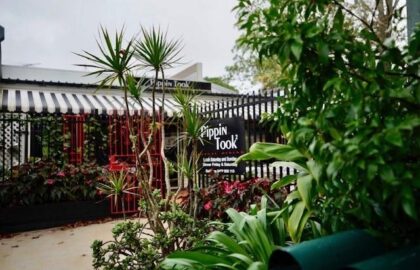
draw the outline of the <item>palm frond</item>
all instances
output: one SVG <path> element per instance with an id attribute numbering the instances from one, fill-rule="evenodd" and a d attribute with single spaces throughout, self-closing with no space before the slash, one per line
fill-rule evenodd
<path id="1" fill-rule="evenodd" d="M 135 66 L 132 61 L 134 53 L 133 43 L 133 39 L 130 39 L 125 46 L 124 43 L 124 29 L 115 33 L 115 38 L 113 39 L 105 28 L 101 27 L 100 30 L 100 39 L 96 41 L 101 54 L 98 55 L 85 51 L 81 53 L 74 53 L 77 55 L 87 60 L 90 64 L 76 64 L 79 66 L 94 69 L 93 71 L 88 73 L 86 76 L 90 76 L 94 75 L 98 77 L 103 76 L 100 80 L 99 88 L 107 86 L 111 87 L 116 81 L 120 81 L 120 87 L 124 78 L 124 74 L 134 68 Z"/>
<path id="2" fill-rule="evenodd" d="M 158 70 L 170 68 L 179 63 L 182 57 L 180 57 L 180 53 L 183 47 L 181 42 L 179 39 L 175 40 L 169 40 L 167 37 L 167 32 L 164 32 L 159 28 L 152 27 L 149 31 L 142 26 L 141 31 L 142 34 L 140 39 L 135 42 L 135 58 L 138 59 L 142 66 L 149 69 L 154 70 Z"/>

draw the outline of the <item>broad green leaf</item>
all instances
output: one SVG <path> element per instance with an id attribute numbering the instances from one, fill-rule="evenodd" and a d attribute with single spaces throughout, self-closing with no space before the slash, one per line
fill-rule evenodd
<path id="1" fill-rule="evenodd" d="M 291 50 L 297 61 L 298 60 L 299 62 L 300 58 L 302 51 L 302 47 L 303 47 L 301 42 L 293 41 L 291 45 Z"/>
<path id="2" fill-rule="evenodd" d="M 302 172 L 307 171 L 307 168 L 302 166 L 295 162 L 294 162 L 277 161 L 270 164 L 270 167 L 277 167 L 275 168 L 282 167 L 286 168 L 289 167 L 295 169 L 299 172 Z"/>
<path id="3" fill-rule="evenodd" d="M 267 269 L 267 265 L 261 262 L 254 262 L 246 269 L 249 270 L 263 270 Z"/>
<path id="4" fill-rule="evenodd" d="M 180 258 L 169 258 L 169 256 L 159 265 L 165 269 L 180 269 L 177 267 L 183 267 L 183 269 L 194 269 L 194 267 L 197 267 L 197 261 L 195 260 L 186 259 L 182 257 Z"/>
<path id="5" fill-rule="evenodd" d="M 319 34 L 322 30 L 322 28 L 321 28 L 316 25 L 312 25 L 306 32 L 306 37 L 309 38 L 315 37 L 316 35 L 320 35 Z"/>
<path id="6" fill-rule="evenodd" d="M 292 192 L 286 197 L 285 202 L 286 203 L 290 204 L 291 203 L 295 200 L 299 199 L 299 200 L 301 199 L 301 195 L 300 195 L 299 191 L 296 190 Z"/>
<path id="7" fill-rule="evenodd" d="M 233 254 L 229 254 L 228 257 L 231 257 L 239 260 L 240 261 L 244 262 L 245 264 L 250 265 L 254 262 L 253 261 L 252 257 L 247 256 L 243 254 L 235 253 L 231 253 Z"/>
<path id="8" fill-rule="evenodd" d="M 406 186 L 404 186 L 402 190 L 402 206 L 405 213 L 412 218 L 417 220 L 418 217 L 413 192 L 410 187 Z"/>
<path id="9" fill-rule="evenodd" d="M 367 168 L 367 178 L 368 180 L 372 180 L 377 174 L 378 170 L 378 166 L 376 164 L 372 163 L 373 164 L 369 164 Z"/>
<path id="10" fill-rule="evenodd" d="M 398 126 L 401 129 L 407 130 L 411 130 L 416 127 L 420 126 L 420 117 L 416 116 L 412 117 L 410 117 L 402 121 Z"/>
<path id="11" fill-rule="evenodd" d="M 342 80 L 342 79 L 338 77 L 334 77 L 334 78 L 328 80 L 325 84 L 323 88 L 324 91 L 327 90 L 332 87 L 336 87 L 340 85 Z"/>
<path id="12" fill-rule="evenodd" d="M 222 232 L 216 231 L 210 234 L 207 238 L 207 240 L 211 241 L 217 244 L 221 244 L 222 245 L 229 250 L 235 253 L 246 254 L 246 252 L 241 246 L 237 244 L 237 242 Z"/>
<path id="13" fill-rule="evenodd" d="M 381 178 L 391 184 L 398 184 L 397 179 L 396 179 L 393 171 L 391 167 L 389 166 L 382 166 L 380 172 L 380 174 Z"/>
<path id="14" fill-rule="evenodd" d="M 304 156 L 297 150 L 289 145 L 285 145 L 273 143 L 268 143 L 261 142 L 255 143 L 250 147 L 249 153 L 243 155 L 238 158 L 237 162 L 241 160 L 265 160 L 274 158 L 274 159 L 286 161 L 292 161 L 304 158 Z"/>
<path id="15" fill-rule="evenodd" d="M 397 146 L 401 147 L 403 145 L 403 141 L 400 133 L 397 129 L 393 129 L 391 130 L 390 130 L 386 133 L 385 138 L 387 141 Z"/>
<path id="16" fill-rule="evenodd" d="M 229 263 L 229 261 L 220 256 L 213 255 L 201 252 L 189 251 L 179 251 L 172 253 L 166 258 L 173 259 L 181 259 L 186 260 L 189 264 L 194 263 L 196 263 L 204 265 L 213 265 L 219 263 Z"/>
<path id="17" fill-rule="evenodd" d="M 291 237 L 293 242 L 297 243 L 298 241 L 298 232 L 299 226 L 303 216 L 305 208 L 305 204 L 302 200 L 295 205 L 291 215 L 289 219 L 288 220 L 288 231 Z"/>
<path id="18" fill-rule="evenodd" d="M 318 222 L 313 220 L 309 220 L 310 225 L 311 227 L 312 233 L 315 238 L 318 238 L 322 236 L 321 224 Z"/>
<path id="19" fill-rule="evenodd" d="M 293 174 L 295 175 L 290 175 L 286 176 L 275 182 L 271 185 L 271 190 L 279 189 L 280 188 L 288 185 L 296 181 L 297 177 L 297 174 Z"/>
<path id="20" fill-rule="evenodd" d="M 305 211 L 305 213 L 302 218 L 300 222 L 298 230 L 296 234 L 296 242 L 300 242 L 302 234 L 304 230 L 305 229 L 309 219 L 311 215 L 311 212 L 309 211 Z"/>
<path id="21" fill-rule="evenodd" d="M 307 209 L 310 210 L 311 208 L 312 193 L 312 189 L 313 179 L 311 175 L 307 175 L 303 176 L 298 176 L 297 180 L 297 184 L 298 190 L 304 203 L 305 203 Z"/>
<path id="22" fill-rule="evenodd" d="M 309 160 L 307 163 L 308 169 L 310 173 L 317 182 L 319 182 L 320 176 L 321 178 L 322 170 L 322 166 L 314 160 Z"/>
<path id="23" fill-rule="evenodd" d="M 264 195 L 261 199 L 261 209 L 263 210 L 268 208 L 268 201 L 267 196 Z"/>
<path id="24" fill-rule="evenodd" d="M 252 215 L 256 215 L 258 210 L 257 204 L 251 204 L 250 207 L 249 213 Z"/>

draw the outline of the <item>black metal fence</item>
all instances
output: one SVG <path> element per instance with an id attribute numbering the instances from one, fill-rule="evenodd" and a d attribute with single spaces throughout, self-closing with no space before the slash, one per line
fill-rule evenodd
<path id="1" fill-rule="evenodd" d="M 108 163 L 107 120 L 106 116 L 98 115 L 91 115 L 81 118 L 67 118 L 63 115 L 57 114 L 35 114 L 13 113 L 0 113 L 0 182 L 5 182 L 16 174 L 22 164 L 39 160 L 53 160 L 59 164 L 67 162 L 74 162 L 73 157 L 75 152 L 80 153 L 81 162 L 89 162 L 96 161 L 99 165 Z M 82 126 L 84 131 L 82 137 L 75 131 L 75 127 Z"/>
<path id="2" fill-rule="evenodd" d="M 82 151 L 82 158 L 85 163 L 95 161 L 100 165 L 108 164 L 109 143 L 108 138 L 109 118 L 105 115 L 87 115 L 83 118 L 67 118 L 61 114 L 37 114 L 11 113 L 1 112 L 0 117 L 0 183 L 12 177 L 22 164 L 42 159 L 65 163 L 69 161 L 71 150 L 75 157 Z M 263 95 L 250 95 L 209 102 L 200 107 L 200 114 L 208 120 L 235 117 L 240 117 L 244 119 L 245 127 L 245 149 L 249 149 L 254 142 L 268 142 L 285 143 L 284 139 L 276 129 L 271 129 L 269 125 L 260 122 L 263 114 L 275 112 L 280 105 L 277 97 L 280 93 L 271 92 Z M 289 174 L 294 173 L 293 169 L 286 167 L 270 167 L 271 162 L 247 161 L 245 173 L 238 175 L 226 175 L 226 178 L 244 180 L 254 177 L 261 177 L 275 180 Z M 82 138 L 75 138 L 71 131 L 80 124 L 82 120 L 84 133 Z M 202 171 L 200 175 L 200 186 L 206 186 L 211 182 L 211 177 Z M 83 149 L 79 149 L 81 144 Z"/>
<path id="3" fill-rule="evenodd" d="M 264 113 L 270 114 L 275 112 L 279 106 L 278 96 L 280 95 L 280 91 L 276 92 L 272 92 L 261 95 L 249 95 L 221 101 L 220 100 L 214 101 L 200 108 L 200 113 L 205 119 L 209 120 L 236 117 L 240 117 L 244 119 L 245 125 L 245 148 L 248 149 L 254 142 L 266 142 L 285 143 L 283 136 L 275 129 L 271 129 L 269 124 L 260 122 Z M 254 177 L 267 178 L 271 180 L 276 180 L 286 175 L 295 173 L 294 169 L 287 167 L 270 167 L 271 161 L 246 161 L 246 170 L 245 174 L 235 175 L 225 175 L 224 177 L 230 180 L 246 180 Z M 201 186 L 208 186 L 211 182 L 212 177 L 201 170 L 199 177 Z"/>

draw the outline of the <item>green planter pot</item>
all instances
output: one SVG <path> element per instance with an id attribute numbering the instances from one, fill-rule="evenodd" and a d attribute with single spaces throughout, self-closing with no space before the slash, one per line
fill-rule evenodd
<path id="1" fill-rule="evenodd" d="M 365 232 L 361 230 L 352 230 L 317 239 L 300 243 L 292 246 L 275 250 L 270 257 L 269 265 L 269 269 L 294 269 L 313 270 L 338 269 L 347 265 L 367 259 L 384 253 L 385 249 L 376 239 Z"/>
<path id="2" fill-rule="evenodd" d="M 374 257 L 368 260 L 363 261 L 344 268 L 342 269 L 351 270 L 398 270 L 402 269 L 407 270 L 420 268 L 420 245 L 415 247 L 405 248 L 390 252 L 380 256 Z"/>

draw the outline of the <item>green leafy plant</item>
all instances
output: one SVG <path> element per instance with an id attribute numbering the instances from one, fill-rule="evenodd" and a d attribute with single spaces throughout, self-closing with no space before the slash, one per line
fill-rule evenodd
<path id="1" fill-rule="evenodd" d="M 322 227 L 321 232 L 326 234 L 353 228 L 367 228 L 392 244 L 398 245 L 407 242 L 418 242 L 420 229 L 418 220 L 420 200 L 419 170 L 420 136 L 420 92 L 419 81 L 420 27 L 416 28 L 407 45 L 397 45 L 392 37 L 380 38 L 371 23 L 358 16 L 344 5 L 341 0 L 307 1 L 303 0 L 271 1 L 263 5 L 243 0 L 237 4 L 238 26 L 244 31 L 238 43 L 256 52 L 261 59 L 276 57 L 282 71 L 277 84 L 286 94 L 279 98 L 281 106 L 275 114 L 267 117 L 273 128 L 282 131 L 288 141 L 288 146 L 260 144 L 254 146 L 248 158 L 268 159 L 273 158 L 294 162 L 301 167 L 300 173 L 294 177 L 283 179 L 277 184 L 294 182 L 297 186 L 297 191 L 289 195 L 287 213 L 290 233 L 295 234 L 294 241 L 298 241 L 301 229 L 320 226 L 309 223 L 316 220 Z M 400 20 L 400 14 L 396 9 L 391 19 Z"/>
<path id="2" fill-rule="evenodd" d="M 132 185 L 135 183 L 127 180 L 129 173 L 122 170 L 118 172 L 109 172 L 107 177 L 107 181 L 103 182 L 99 182 L 97 185 L 97 189 L 108 198 L 114 199 L 114 204 L 121 202 L 124 219 L 125 219 L 125 202 L 124 195 L 127 194 L 134 196 L 139 195 L 133 191 L 139 187 Z"/>
<path id="3" fill-rule="evenodd" d="M 162 88 L 162 106 L 159 116 L 155 95 L 158 79 L 165 80 L 165 69 L 170 68 L 179 61 L 180 45 L 179 40 L 169 40 L 166 34 L 159 29 L 153 28 L 149 30 L 142 28 L 140 38 L 134 42 L 132 38 L 123 46 L 124 42 L 123 33 L 116 33 L 114 40 L 105 29 L 101 29 L 103 44 L 98 43 L 101 54 L 97 56 L 85 51 L 81 56 L 92 63 L 88 65 L 82 65 L 96 69 L 89 75 L 101 75 L 100 87 L 118 84 L 124 92 L 126 120 L 129 136 L 132 146 L 132 151 L 136 159 L 135 174 L 142 192 L 142 199 L 141 208 L 148 221 L 148 226 L 153 232 L 155 244 L 142 242 L 141 238 L 143 231 L 143 226 L 134 226 L 132 232 L 138 235 L 137 240 L 131 243 L 124 237 L 133 237 L 129 235 L 121 235 L 124 240 L 120 242 L 116 240 L 101 252 L 97 252 L 98 256 L 95 260 L 99 263 L 97 267 L 124 269 L 119 267 L 141 267 L 137 255 L 125 255 L 135 250 L 140 254 L 151 246 L 156 250 L 149 258 L 154 258 L 157 253 L 160 258 L 182 246 L 187 248 L 190 244 L 181 244 L 177 241 L 168 240 L 167 237 L 176 234 L 179 230 L 176 219 L 167 218 L 171 215 L 183 215 L 184 219 L 188 218 L 194 222 L 182 225 L 183 230 L 190 233 L 199 229 L 200 222 L 177 210 L 177 206 L 173 203 L 171 211 L 167 212 L 169 208 L 171 188 L 169 180 L 170 165 L 165 156 L 164 150 L 165 124 L 163 120 L 165 99 L 165 87 Z M 143 108 L 143 102 L 142 95 L 146 87 L 145 82 L 134 77 L 134 72 L 147 72 L 152 70 L 155 76 L 152 82 L 152 113 L 150 121 L 145 121 L 148 117 L 144 111 L 140 117 L 141 129 L 148 131 L 148 139 L 141 131 L 139 136 L 133 127 L 133 120 L 130 116 L 129 98 L 134 99 Z M 160 191 L 153 188 L 154 175 L 151 151 L 156 132 L 161 132 L 162 136 L 160 153 L 165 166 L 165 177 L 166 199 L 162 202 L 157 195 Z M 122 180 L 109 185 L 111 194 L 120 193 L 124 188 Z M 151 259 L 150 264 L 144 264 L 145 269 L 153 268 L 158 260 Z M 139 243 L 134 250 L 131 246 L 132 243 Z M 147 161 L 147 166 L 143 166 L 145 157 Z M 107 261 L 109 251 L 110 257 L 113 261 Z M 193 159 L 197 160 L 196 154 Z"/>
<path id="4" fill-rule="evenodd" d="M 149 30 L 141 28 L 142 36 L 135 44 L 135 56 L 140 62 L 140 64 L 146 71 L 151 70 L 154 72 L 154 76 L 152 92 L 152 106 L 153 110 L 152 115 L 152 127 L 155 127 L 156 115 L 156 100 L 155 96 L 157 81 L 161 73 L 163 83 L 165 79 L 165 70 L 173 67 L 181 61 L 180 53 L 182 49 L 182 45 L 180 40 L 169 40 L 166 33 L 159 28 L 154 28 L 154 27 Z M 165 111 L 165 82 L 162 85 L 162 105 L 160 108 L 160 120 L 161 144 L 160 154 L 164 164 L 164 176 L 166 191 L 166 199 L 168 202 L 171 194 L 170 171 L 170 163 L 166 157 L 165 150 L 165 125 L 163 116 Z M 149 141 L 151 140 L 152 136 L 150 136 Z"/>
<path id="5" fill-rule="evenodd" d="M 178 159 L 178 163 L 179 171 L 182 172 L 181 177 L 186 177 L 188 184 L 188 192 L 194 196 L 190 196 L 189 209 L 189 213 L 195 218 L 197 217 L 198 207 L 199 185 L 198 181 L 199 165 L 199 159 L 200 155 L 199 150 L 199 144 L 204 142 L 201 136 L 202 130 L 206 123 L 206 121 L 200 116 L 198 106 L 194 101 L 197 95 L 197 94 L 191 91 L 186 91 L 181 89 L 177 89 L 172 95 L 175 101 L 181 108 L 179 116 L 181 132 L 180 140 L 182 144 L 181 153 Z M 184 185 L 180 185 L 181 188 Z"/>
<path id="6" fill-rule="evenodd" d="M 307 158 L 291 146 L 273 143 L 254 143 L 251 147 L 248 153 L 241 156 L 238 160 L 270 160 L 275 159 L 284 161 L 282 162 L 274 162 L 271 166 L 287 166 L 295 168 L 298 172 L 297 174 L 289 175 L 275 182 L 270 186 L 273 191 L 295 183 L 298 189 L 288 194 L 277 218 L 283 219 L 286 225 L 287 231 L 292 241 L 296 243 L 300 241 L 304 230 L 310 226 L 315 237 L 321 234 L 321 228 L 315 217 L 316 203 L 314 199 L 316 195 L 314 180 L 319 177 L 318 172 L 312 162 L 307 162 Z"/>
<path id="7" fill-rule="evenodd" d="M 153 233 L 148 223 L 141 223 L 133 221 L 127 221 L 116 225 L 112 230 L 113 236 L 113 240 L 105 242 L 97 240 L 92 244 L 93 256 L 93 265 L 95 269 L 102 269 L 106 270 L 115 269 L 143 269 L 147 270 L 154 269 L 160 269 L 159 265 L 169 251 L 173 251 L 172 246 L 176 249 L 188 249 L 200 244 L 204 236 L 208 234 L 212 226 L 208 226 L 205 220 L 197 222 L 179 208 L 169 210 L 165 212 L 164 207 L 165 202 L 157 198 L 160 202 L 162 210 L 159 214 L 162 221 L 168 224 L 174 224 L 174 229 L 166 232 L 159 233 Z M 140 205 L 146 206 L 143 201 Z M 153 195 L 160 197 L 159 193 Z"/>
<path id="8" fill-rule="evenodd" d="M 257 211 L 255 209 L 253 214 L 240 213 L 233 209 L 228 209 L 226 212 L 232 222 L 227 224 L 228 226 L 227 232 L 219 231 L 214 231 L 206 238 L 207 244 L 199 246 L 189 251 L 178 251 L 171 254 L 162 262 L 163 269 L 267 269 L 269 256 L 276 246 L 285 244 L 284 229 L 284 224 L 279 220 L 273 220 L 268 213 L 267 205 L 268 203 L 267 198 L 263 197 L 261 204 L 261 209 Z"/>
<path id="9" fill-rule="evenodd" d="M 76 165 L 67 164 L 63 166 L 52 161 L 38 161 L 38 162 L 22 164 L 14 177 L 7 182 L 0 190 L 0 206 L 6 207 L 30 205 L 69 201 L 94 200 L 98 200 L 102 198 L 96 189 L 96 185 L 104 180 L 102 176 L 102 168 L 94 163 L 88 163 L 75 166 Z"/>
<path id="10" fill-rule="evenodd" d="M 243 181 L 238 180 L 232 181 L 219 177 L 210 178 L 215 183 L 205 188 L 200 189 L 198 206 L 199 210 L 198 215 L 200 217 L 207 217 L 211 219 L 218 219 L 225 220 L 227 216 L 225 212 L 227 209 L 232 208 L 238 211 L 248 212 L 251 206 L 260 202 L 263 195 L 267 194 L 272 197 L 276 197 L 276 200 L 281 201 L 283 200 L 281 192 L 277 191 L 270 192 L 270 182 L 268 179 L 260 178 L 254 178 Z"/>

